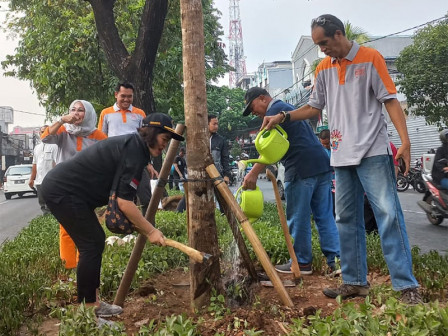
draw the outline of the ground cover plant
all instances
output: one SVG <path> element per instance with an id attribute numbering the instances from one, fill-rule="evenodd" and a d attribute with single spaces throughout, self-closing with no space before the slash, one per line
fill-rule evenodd
<path id="1" fill-rule="evenodd" d="M 448 335 L 448 312 L 446 306 L 446 293 L 448 278 L 448 258 L 433 252 L 422 255 L 417 247 L 412 249 L 415 273 L 422 287 L 423 295 L 428 304 L 411 307 L 404 306 L 396 300 L 398 296 L 391 288 L 378 237 L 373 235 L 368 237 L 369 280 L 372 284 L 371 297 L 340 302 L 325 298 L 321 292 L 322 288 L 329 285 L 338 285 L 341 280 L 325 277 L 320 272 L 326 268 L 318 244 L 317 233 L 313 231 L 314 275 L 304 277 L 303 284 L 287 290 L 295 305 L 292 309 L 283 307 L 274 290 L 253 284 L 246 288 L 237 282 L 224 293 L 214 292 L 209 306 L 197 311 L 190 309 L 188 282 L 188 258 L 178 250 L 147 244 L 131 286 L 131 292 L 125 303 L 125 311 L 122 316 L 113 319 L 120 324 L 120 329 L 97 328 L 92 310 L 76 304 L 76 274 L 65 270 L 58 256 L 58 224 L 52 216 L 39 216 L 12 241 L 4 243 L 0 248 L 0 335 L 88 335 L 277 335 L 281 334 L 304 335 Z M 106 247 L 103 259 L 100 297 L 107 302 L 112 301 L 131 253 L 132 244 L 116 245 Z M 288 257 L 275 206 L 267 203 L 263 217 L 253 225 L 273 264 L 285 262 Z M 157 225 L 167 237 L 187 243 L 185 214 L 161 211 L 156 216 Z M 228 262 L 233 239 L 225 219 L 217 211 L 217 222 L 222 261 L 223 277 L 227 276 L 232 262 Z M 247 244 L 255 264 L 256 259 L 251 247 Z M 243 297 L 247 299 L 242 305 L 235 304 Z"/>

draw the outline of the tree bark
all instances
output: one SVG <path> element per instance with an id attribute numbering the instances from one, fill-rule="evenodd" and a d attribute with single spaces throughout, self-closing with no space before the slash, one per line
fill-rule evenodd
<path id="1" fill-rule="evenodd" d="M 184 92 L 185 118 L 187 133 L 187 156 L 188 178 L 196 181 L 190 181 L 188 187 L 188 204 L 189 246 L 217 257 L 219 253 L 216 225 L 214 214 L 215 208 L 213 185 L 207 178 L 205 168 L 207 164 L 213 163 L 210 153 L 207 113 L 204 40 L 202 5 L 201 0 L 180 0 L 181 14 L 183 58 Z M 208 267 L 201 264 L 190 264 L 190 290 L 193 307 L 198 308 L 209 304 L 212 287 L 221 291 L 219 258 L 215 258 L 212 264 Z"/>
<path id="2" fill-rule="evenodd" d="M 131 56 L 121 39 L 115 23 L 114 15 L 113 11 L 115 0 L 87 0 L 92 5 L 100 43 L 104 51 L 109 64 L 117 77 L 121 80 L 132 82 L 135 86 L 134 99 L 133 104 L 143 109 L 147 114 L 156 112 L 152 86 L 153 78 L 153 71 L 159 43 L 163 32 L 164 22 L 167 14 L 168 6 L 166 0 L 147 0 L 144 8 L 134 51 Z"/>

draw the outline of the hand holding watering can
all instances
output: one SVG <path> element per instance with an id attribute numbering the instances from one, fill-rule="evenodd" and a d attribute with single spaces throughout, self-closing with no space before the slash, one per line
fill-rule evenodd
<path id="1" fill-rule="evenodd" d="M 262 129 L 258 134 L 255 140 L 255 146 L 257 151 L 260 155 L 258 159 L 254 159 L 242 161 L 247 165 L 249 163 L 259 163 L 267 165 L 273 164 L 279 161 L 285 155 L 289 148 L 289 142 L 287 139 L 287 133 L 283 129 L 283 128 L 277 125 L 276 127 L 270 130 Z"/>
<path id="2" fill-rule="evenodd" d="M 243 161 L 246 165 L 249 163 L 259 163 L 265 165 L 276 163 L 278 161 L 285 155 L 289 148 L 289 142 L 287 139 L 287 134 L 283 129 L 283 128 L 277 125 L 276 127 L 271 130 L 261 130 L 258 134 L 255 140 L 255 147 L 260 155 L 258 159 L 247 160 Z M 236 196 L 243 211 L 249 219 L 252 222 L 260 217 L 263 212 L 263 195 L 261 191 L 256 185 L 258 174 L 264 170 L 264 166 L 258 166 L 256 165 L 244 180 L 242 187 L 243 191 L 238 190 Z"/>

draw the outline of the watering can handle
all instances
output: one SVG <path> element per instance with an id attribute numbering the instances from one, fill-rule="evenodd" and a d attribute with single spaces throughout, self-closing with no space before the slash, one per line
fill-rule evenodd
<path id="1" fill-rule="evenodd" d="M 288 136 L 286 132 L 281 126 L 277 125 L 275 127 L 284 137 L 286 140 L 288 137 Z"/>
<path id="2" fill-rule="evenodd" d="M 282 135 L 286 140 L 288 137 L 288 136 L 286 132 L 280 125 L 276 125 L 275 128 L 278 132 L 282 134 Z M 264 129 L 262 129 L 257 135 L 256 140 L 255 138 L 255 143 L 259 143 L 260 139 L 264 133 L 265 133 L 270 130 Z"/>

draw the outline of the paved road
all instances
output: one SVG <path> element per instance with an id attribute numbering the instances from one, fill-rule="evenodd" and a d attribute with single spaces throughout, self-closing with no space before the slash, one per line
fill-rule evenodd
<path id="1" fill-rule="evenodd" d="M 441 225 L 437 226 L 430 224 L 426 217 L 425 213 L 418 207 L 417 202 L 422 199 L 423 195 L 411 189 L 410 189 L 405 192 L 398 193 L 404 214 L 408 235 L 411 246 L 415 245 L 420 247 L 422 253 L 426 253 L 431 250 L 435 250 L 442 254 L 446 254 L 448 250 L 448 219 L 444 220 Z M 272 189 L 272 184 L 265 179 L 260 179 L 257 184 L 263 192 L 265 201 L 271 202 L 275 202 L 275 200 Z"/>
<path id="2" fill-rule="evenodd" d="M 0 247 L 6 239 L 11 240 L 20 232 L 22 228 L 26 227 L 32 219 L 41 214 L 40 208 L 36 197 L 30 193 L 25 195 L 23 198 L 18 198 L 17 196 L 13 196 L 10 200 L 6 200 L 4 196 L 3 190 L 0 191 Z"/>

